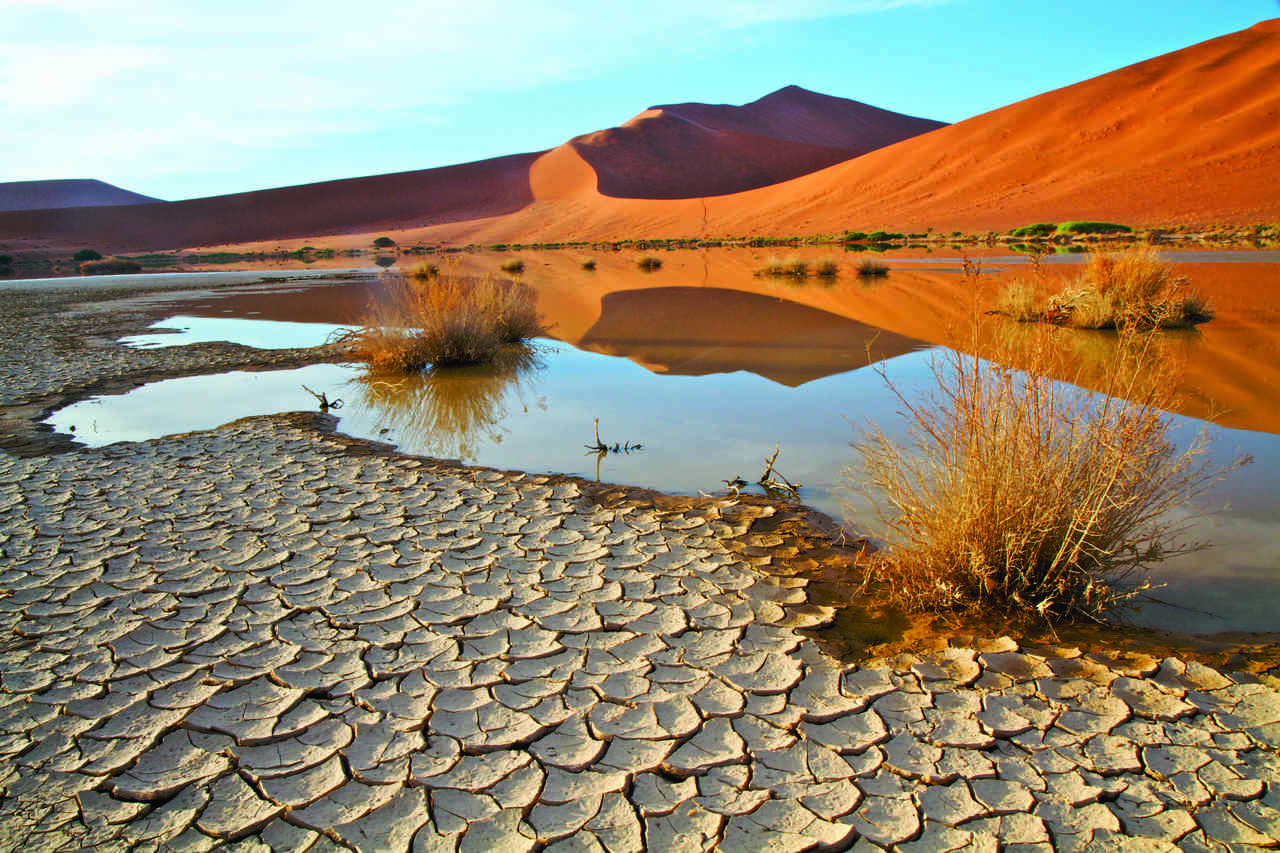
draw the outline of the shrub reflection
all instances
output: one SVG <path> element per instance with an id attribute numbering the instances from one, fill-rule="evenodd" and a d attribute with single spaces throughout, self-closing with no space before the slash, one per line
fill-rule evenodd
<path id="1" fill-rule="evenodd" d="M 395 432 L 396 441 L 403 448 L 430 455 L 462 459 L 473 459 L 484 442 L 501 443 L 506 432 L 502 424 L 512 406 L 518 406 L 526 412 L 531 404 L 546 409 L 545 400 L 532 394 L 526 383 L 530 375 L 544 366 L 535 346 L 524 344 L 505 347 L 487 364 L 432 368 L 417 374 L 395 377 L 370 374 L 355 380 L 355 402 L 378 415 L 384 426 Z"/>

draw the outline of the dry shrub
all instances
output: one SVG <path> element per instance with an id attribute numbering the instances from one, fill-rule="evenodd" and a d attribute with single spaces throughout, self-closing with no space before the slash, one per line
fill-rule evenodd
<path id="1" fill-rule="evenodd" d="M 1015 279 L 1006 286 L 997 299 L 995 310 L 998 313 L 1021 322 L 1033 322 L 1040 319 L 1043 312 L 1043 298 L 1033 285 L 1019 279 Z"/>
<path id="2" fill-rule="evenodd" d="M 839 276 L 839 265 L 835 260 L 826 259 L 818 263 L 815 267 L 814 274 L 820 278 L 835 278 Z"/>
<path id="3" fill-rule="evenodd" d="M 1044 272 L 1036 261 L 1034 282 L 1014 281 L 998 301 L 996 310 L 1022 322 L 1043 322 L 1089 329 L 1114 329 L 1128 327 L 1143 329 L 1192 327 L 1213 318 L 1212 306 L 1192 288 L 1186 278 L 1174 272 L 1172 265 L 1160 259 L 1157 250 L 1149 245 L 1137 245 L 1121 253 L 1113 254 L 1094 253 L 1076 283 L 1052 294 L 1047 293 Z"/>
<path id="4" fill-rule="evenodd" d="M 867 278 L 886 277 L 889 273 L 889 268 L 886 264 L 873 260 L 867 259 L 860 262 L 856 269 L 856 274 L 862 278 Z"/>
<path id="5" fill-rule="evenodd" d="M 452 274 L 429 279 L 389 277 L 381 298 L 371 306 L 360 328 L 346 331 L 339 340 L 348 344 L 379 373 L 404 373 L 420 371 L 426 367 L 482 363 L 493 359 L 504 345 L 535 337 L 544 331 L 536 311 L 534 291 L 519 283 L 491 278 L 471 279 Z"/>
<path id="6" fill-rule="evenodd" d="M 1149 564 L 1201 547 L 1183 540 L 1187 523 L 1174 514 L 1226 473 L 1206 466 L 1204 434 L 1182 450 L 1169 437 L 1174 368 L 1154 335 L 1122 330 L 1100 390 L 1093 391 L 1051 378 L 1071 374 L 1057 338 L 1069 333 L 1042 325 L 1023 336 L 1016 356 L 989 332 L 975 308 L 965 351 L 949 350 L 932 364 L 936 388 L 922 399 L 909 399 L 889 382 L 906 418 L 908 442 L 900 447 L 876 427 L 860 430 L 854 445 L 856 462 L 849 472 L 851 487 L 870 490 L 886 548 L 871 559 L 870 572 L 900 604 L 914 610 L 986 610 L 1006 613 L 1037 613 L 1049 621 L 1080 615 L 1100 620 L 1150 587 L 1143 575 Z M 1017 360 L 1024 370 L 1003 366 L 1001 358 Z"/>
<path id="7" fill-rule="evenodd" d="M 662 267 L 662 259 L 652 255 L 646 255 L 637 259 L 637 266 L 642 270 L 648 272 L 653 272 Z"/>
<path id="8" fill-rule="evenodd" d="M 433 279 L 439 276 L 440 270 L 438 264 L 431 262 L 423 261 L 410 268 L 406 273 L 407 276 L 414 279 L 427 280 Z"/>
<path id="9" fill-rule="evenodd" d="M 803 278 L 808 275 L 808 264 L 803 260 L 796 258 L 781 259 L 773 257 L 768 260 L 766 265 L 756 270 L 755 275 L 760 276 L 781 278 L 786 277 Z"/>

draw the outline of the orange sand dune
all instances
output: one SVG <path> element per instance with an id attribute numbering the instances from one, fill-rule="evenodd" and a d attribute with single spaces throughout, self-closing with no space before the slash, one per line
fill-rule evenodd
<path id="1" fill-rule="evenodd" d="M 8 211 L 65 208 L 84 206 L 104 206 L 152 203 L 160 200 L 92 179 L 63 179 L 59 180 L 48 180 L 0 182 L 0 211 Z"/>
<path id="2" fill-rule="evenodd" d="M 583 136 L 547 153 L 519 155 L 435 169 L 337 181 L 122 209 L 0 215 L 0 240 L 17 240 L 31 248 L 88 244 L 116 251 L 254 244 L 263 249 L 280 240 L 307 240 L 314 237 L 404 230 L 424 226 L 493 219 L 527 207 L 538 197 L 552 198 L 575 194 L 598 200 L 597 184 L 608 194 L 651 198 L 692 197 L 741 191 L 806 174 L 940 124 L 849 101 L 789 87 L 745 106 L 686 104 L 654 108 L 620 127 Z M 590 164 L 566 180 L 543 180 L 542 194 L 530 190 L 530 170 L 538 160 L 559 161 L 568 152 L 584 152 Z"/>
<path id="3" fill-rule="evenodd" d="M 31 247 L 89 245 L 116 252 L 297 239 L 354 232 L 402 230 L 425 221 L 444 223 L 498 216 L 518 210 L 532 200 L 527 175 L 538 153 L 514 155 L 448 167 L 334 181 L 181 201 L 108 207 L 0 213 L 0 241 L 18 241 Z"/>
<path id="4" fill-rule="evenodd" d="M 899 114 L 842 98 L 828 96 L 790 86 L 743 106 L 690 103 L 652 107 L 619 127 L 577 137 L 568 143 L 597 172 L 599 192 L 606 196 L 653 199 L 675 199 L 729 194 L 785 181 L 945 125 L 940 122 Z"/>
<path id="5" fill-rule="evenodd" d="M 1143 225 L 1264 222 L 1280 218 L 1280 19 L 1269 22 L 1060 89 L 906 140 L 786 183 L 726 196 L 680 201 L 621 199 L 544 188 L 532 205 L 508 217 L 421 230 L 417 238 L 478 241 L 806 233 L 887 226 L 899 229 L 1003 229 L 1035 221 L 1097 218 Z"/>

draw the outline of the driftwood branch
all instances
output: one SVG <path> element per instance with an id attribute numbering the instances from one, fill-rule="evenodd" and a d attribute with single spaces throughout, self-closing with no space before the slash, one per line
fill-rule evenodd
<path id="1" fill-rule="evenodd" d="M 318 401 L 321 412 L 326 412 L 331 409 L 336 410 L 342 408 L 343 402 L 340 398 L 330 401 L 324 392 L 316 392 L 303 384 L 303 389 L 313 396 Z"/>
<path id="2" fill-rule="evenodd" d="M 757 482 L 770 497 L 785 497 L 799 500 L 800 485 L 793 483 L 780 472 L 775 469 L 775 464 L 781 448 L 775 446 L 775 452 L 765 462 L 765 470 Z"/>
<path id="3" fill-rule="evenodd" d="M 780 452 L 780 448 L 776 447 L 774 453 L 765 460 L 765 467 L 761 476 L 755 483 L 760 486 L 767 496 L 778 499 L 798 500 L 801 485 L 792 482 L 776 469 L 775 465 Z M 750 483 L 740 476 L 736 476 L 731 479 L 722 480 L 728 493 L 736 498 Z"/>
<path id="4" fill-rule="evenodd" d="M 601 441 L 599 431 L 599 418 L 594 419 L 595 443 L 584 446 L 590 452 L 603 456 L 613 453 L 628 453 L 642 449 L 643 445 L 637 442 L 633 443 L 629 441 L 610 445 Z"/>

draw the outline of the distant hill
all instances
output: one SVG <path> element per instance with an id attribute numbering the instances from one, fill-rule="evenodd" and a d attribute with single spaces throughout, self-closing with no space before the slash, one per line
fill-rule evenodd
<path id="1" fill-rule="evenodd" d="M 91 245 L 106 251 L 142 251 L 387 230 L 499 216 L 519 210 L 531 201 L 528 175 L 537 153 L 515 155 L 439 168 L 323 182 L 187 200 L 95 208 L 53 209 L 0 213 L 0 240 L 31 240 L 65 246 Z"/>
<path id="2" fill-rule="evenodd" d="M 0 211 L 59 209 L 75 207 L 94 207 L 151 203 L 160 199 L 139 194 L 95 179 L 64 179 L 8 182 L 0 182 Z"/>
<path id="3" fill-rule="evenodd" d="M 606 196 L 655 199 L 686 198 L 729 194 L 781 182 L 944 126 L 941 122 L 904 115 L 846 99 L 820 94 L 790 85 L 744 106 L 685 103 L 651 107 L 621 126 L 573 138 L 568 144 L 596 171 L 598 191 Z"/>

